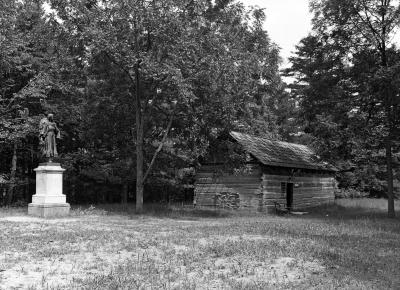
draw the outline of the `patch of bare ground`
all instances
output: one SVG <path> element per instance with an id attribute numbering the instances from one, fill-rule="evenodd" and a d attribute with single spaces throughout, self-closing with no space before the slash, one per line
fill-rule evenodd
<path id="1" fill-rule="evenodd" d="M 40 219 L 27 216 L 21 213 L 15 214 L 0 213 L 0 289 L 400 289 L 398 262 L 400 258 L 400 220 L 390 220 L 378 215 L 369 217 L 361 213 L 341 207 L 333 207 L 322 212 L 303 216 L 292 216 L 280 217 L 264 215 L 217 217 L 170 217 L 126 215 L 115 215 L 92 210 L 73 213 L 71 217 L 56 219 Z"/>

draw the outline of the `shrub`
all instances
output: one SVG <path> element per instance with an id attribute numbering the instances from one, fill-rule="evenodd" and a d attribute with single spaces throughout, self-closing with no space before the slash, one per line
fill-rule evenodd
<path id="1" fill-rule="evenodd" d="M 335 191 L 335 197 L 336 199 L 345 198 L 361 198 L 366 197 L 370 194 L 351 188 L 346 188 L 348 189 L 339 189 Z"/>

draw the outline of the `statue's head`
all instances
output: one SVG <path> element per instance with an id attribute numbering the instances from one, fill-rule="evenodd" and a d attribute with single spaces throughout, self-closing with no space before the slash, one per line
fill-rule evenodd
<path id="1" fill-rule="evenodd" d="M 49 113 L 47 117 L 49 121 L 53 121 L 53 119 L 54 115 L 50 113 L 50 115 Z"/>

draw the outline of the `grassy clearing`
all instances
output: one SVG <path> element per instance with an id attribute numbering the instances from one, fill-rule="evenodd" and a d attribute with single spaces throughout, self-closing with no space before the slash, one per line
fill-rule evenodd
<path id="1" fill-rule="evenodd" d="M 192 209 L 152 206 L 141 216 L 115 205 L 98 208 L 75 208 L 69 218 L 43 220 L 26 216 L 22 210 L 0 210 L 0 290 L 15 287 L 27 289 L 336 289 L 400 289 L 400 219 L 387 219 L 380 200 L 340 200 L 337 205 L 313 210 L 309 215 L 280 217 L 264 215 L 226 212 L 198 211 Z"/>
<path id="2" fill-rule="evenodd" d="M 387 211 L 388 205 L 387 199 L 362 198 L 355 198 L 353 199 L 339 199 L 335 202 L 337 205 L 349 208 L 357 208 L 358 211 L 364 211 L 383 212 Z M 395 203 L 397 210 L 400 206 L 400 201 L 396 199 Z"/>

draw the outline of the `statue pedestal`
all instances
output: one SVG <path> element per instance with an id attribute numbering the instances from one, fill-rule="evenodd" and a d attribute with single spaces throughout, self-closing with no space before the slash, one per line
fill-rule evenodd
<path id="1" fill-rule="evenodd" d="M 63 173 L 66 169 L 61 168 L 60 164 L 51 162 L 47 163 L 40 163 L 38 168 L 34 169 L 36 172 L 36 194 L 32 196 L 32 202 L 28 206 L 28 215 L 31 215 L 41 217 L 56 217 L 65 216 L 69 214 L 70 206 L 66 201 L 66 196 L 62 193 L 63 189 Z"/>

